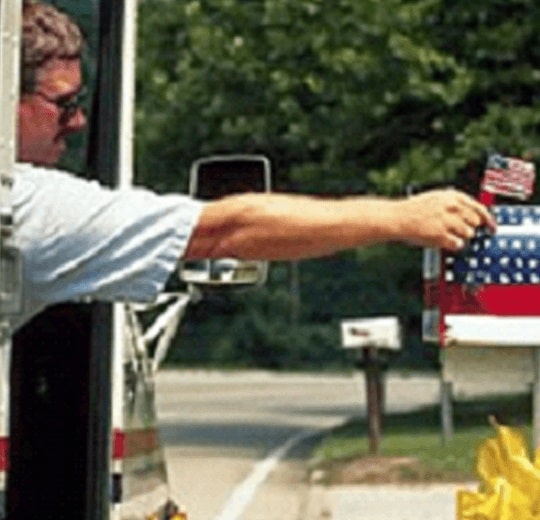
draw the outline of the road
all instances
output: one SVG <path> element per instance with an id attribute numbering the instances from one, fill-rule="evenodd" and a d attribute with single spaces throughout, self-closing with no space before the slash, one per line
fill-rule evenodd
<path id="1" fill-rule="evenodd" d="M 164 371 L 159 374 L 157 382 L 157 400 L 160 429 L 164 443 L 173 498 L 186 506 L 191 520 L 305 520 L 307 489 L 306 457 L 320 434 L 353 416 L 365 415 L 365 396 L 363 376 L 274 374 L 263 372 L 246 372 Z M 386 387 L 387 410 L 404 410 L 438 401 L 439 385 L 436 377 L 425 376 L 405 377 L 389 374 Z"/>

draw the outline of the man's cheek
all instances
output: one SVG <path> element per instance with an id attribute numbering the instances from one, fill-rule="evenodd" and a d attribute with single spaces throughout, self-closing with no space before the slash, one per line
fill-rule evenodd
<path id="1" fill-rule="evenodd" d="M 36 121 L 36 127 L 39 132 L 46 133 L 51 132 L 56 126 L 54 115 L 51 111 L 45 110 L 41 112 L 41 116 Z"/>

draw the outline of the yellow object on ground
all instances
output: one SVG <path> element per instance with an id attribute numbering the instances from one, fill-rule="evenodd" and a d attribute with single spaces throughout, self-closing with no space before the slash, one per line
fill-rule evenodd
<path id="1" fill-rule="evenodd" d="M 520 430 L 496 424 L 497 436 L 484 441 L 478 449 L 476 471 L 480 480 L 478 491 L 459 490 L 457 496 L 457 520 L 540 520 L 540 450 L 536 450 L 534 461 L 530 461 L 529 452 L 524 435 Z"/>

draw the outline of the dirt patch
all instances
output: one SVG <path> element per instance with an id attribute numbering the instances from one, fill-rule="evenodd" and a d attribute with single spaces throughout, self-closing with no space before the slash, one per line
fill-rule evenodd
<path id="1" fill-rule="evenodd" d="M 403 473 L 410 473 L 418 471 L 419 463 L 417 459 L 410 457 L 397 457 L 393 458 L 387 457 L 374 457 L 372 456 L 354 460 L 346 463 L 336 471 L 336 477 L 341 483 L 364 482 L 394 482 L 402 480 Z"/>
<path id="2" fill-rule="evenodd" d="M 328 484 L 372 484 L 395 483 L 442 482 L 450 482 L 466 480 L 465 476 L 447 472 L 438 472 L 428 471 L 416 457 L 398 457 L 366 456 L 348 460 L 341 460 L 323 464 L 311 473 L 312 481 Z"/>

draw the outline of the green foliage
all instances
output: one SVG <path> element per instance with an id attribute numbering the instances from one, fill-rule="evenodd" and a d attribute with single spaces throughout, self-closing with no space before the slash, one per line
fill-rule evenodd
<path id="1" fill-rule="evenodd" d="M 266 154 L 272 161 L 277 189 L 336 194 L 368 192 L 399 194 L 411 183 L 457 182 L 466 174 L 477 174 L 486 152 L 495 149 L 509 154 L 536 157 L 540 118 L 538 84 L 540 77 L 540 5 L 533 0 L 485 0 L 451 3 L 440 0 L 338 0 L 332 3 L 321 0 L 193 0 L 185 2 L 146 0 L 140 4 L 140 32 L 138 65 L 137 154 L 138 179 L 160 190 L 186 190 L 189 163 L 198 156 L 222 152 L 256 152 Z M 273 266 L 270 284 L 256 296 L 231 296 L 224 318 L 212 303 L 204 320 L 194 312 L 188 320 L 181 350 L 190 360 L 193 352 L 187 344 L 213 344 L 211 353 L 200 347 L 202 360 L 272 366 L 305 362 L 303 351 L 323 343 L 339 365 L 344 360 L 336 347 L 339 320 L 346 316 L 398 314 L 408 330 L 407 344 L 419 349 L 420 261 L 418 252 L 391 246 L 300 264 L 302 311 L 298 325 L 291 325 L 288 269 L 282 265 Z M 197 336 L 190 331 L 191 323 L 197 323 Z"/>
<path id="2" fill-rule="evenodd" d="M 185 365 L 279 369 L 342 369 L 348 366 L 347 360 L 340 348 L 339 328 L 333 323 L 311 323 L 292 326 L 289 321 L 288 310 L 291 304 L 288 292 L 278 285 L 274 290 L 265 291 L 253 289 L 238 293 L 215 293 L 207 295 L 203 302 L 190 307 L 168 362 Z"/>
<path id="3" fill-rule="evenodd" d="M 244 150 L 265 152 L 276 166 L 278 186 L 325 192 L 361 191 L 371 187 L 365 173 L 380 191 L 396 192 L 409 182 L 451 179 L 469 160 L 496 146 L 519 154 L 535 146 L 537 117 L 535 86 L 540 74 L 537 68 L 539 48 L 535 22 L 540 8 L 525 0 L 506 3 L 485 0 L 478 5 L 458 4 L 449 8 L 444 1 L 345 1 L 335 2 L 282 0 L 241 2 L 147 0 L 142 4 L 139 73 L 140 108 L 137 115 L 142 178 L 152 171 L 152 181 L 170 183 L 170 171 L 185 171 L 192 158 L 209 153 Z M 183 189 L 186 177 L 175 182 Z"/>

